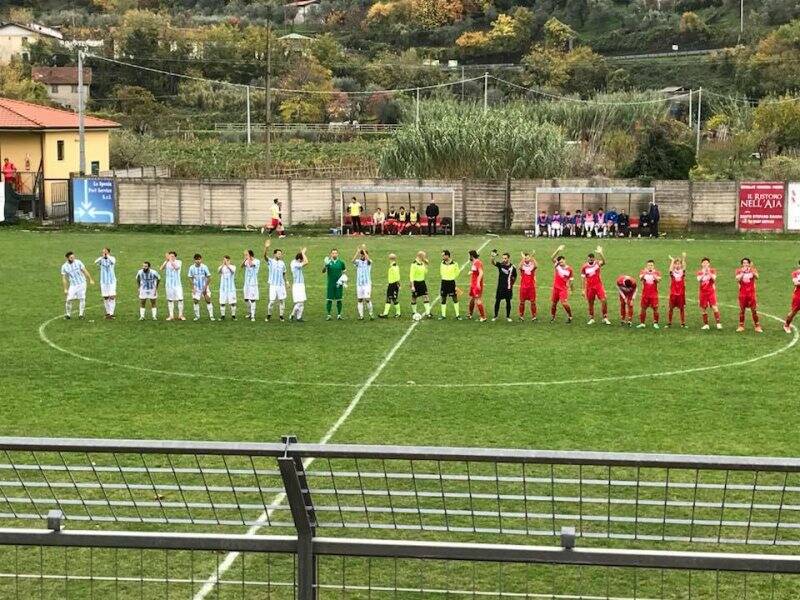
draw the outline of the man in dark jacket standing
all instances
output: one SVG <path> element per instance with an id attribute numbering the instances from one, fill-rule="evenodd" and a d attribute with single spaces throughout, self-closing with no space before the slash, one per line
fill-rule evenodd
<path id="1" fill-rule="evenodd" d="M 437 221 L 440 211 L 438 205 L 432 200 L 426 208 L 425 212 L 427 219 L 427 231 L 429 236 L 437 234 Z"/>
<path id="2" fill-rule="evenodd" d="M 649 223 L 650 237 L 659 238 L 659 229 L 660 213 L 659 208 L 654 198 L 653 198 L 649 207 L 648 217 Z"/>

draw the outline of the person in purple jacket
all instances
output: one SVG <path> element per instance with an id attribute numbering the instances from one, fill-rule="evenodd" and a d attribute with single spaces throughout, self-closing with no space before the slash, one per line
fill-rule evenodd
<path id="1" fill-rule="evenodd" d="M 556 209 L 550 219 L 549 228 L 549 233 L 550 237 L 561 237 L 563 230 L 563 218 L 558 209 Z"/>
<path id="2" fill-rule="evenodd" d="M 548 234 L 549 218 L 546 211 L 542 210 L 538 216 L 536 220 L 536 237 L 546 237 Z"/>

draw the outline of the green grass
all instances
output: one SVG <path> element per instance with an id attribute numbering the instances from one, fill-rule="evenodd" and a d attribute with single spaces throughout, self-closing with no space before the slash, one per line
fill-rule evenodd
<path id="1" fill-rule="evenodd" d="M 798 261 L 796 240 L 604 240 L 608 263 L 604 273 L 614 327 L 585 326 L 586 308 L 578 292 L 572 298 L 576 322 L 547 323 L 547 302 L 552 274 L 546 258 L 556 245 L 549 241 L 475 236 L 365 239 L 373 255 L 376 307 L 382 307 L 387 253 L 399 254 L 404 280 L 413 254 L 423 248 L 433 260 L 428 287 L 438 290 L 438 253 L 447 246 L 462 263 L 469 249 L 483 246 L 486 261 L 492 248 L 513 253 L 534 247 L 542 263 L 538 279 L 539 323 L 422 322 L 416 325 L 369 387 L 365 383 L 410 328 L 408 286 L 400 292 L 405 316 L 399 320 L 357 322 L 353 286 L 346 291 L 344 323 L 324 321 L 322 257 L 335 244 L 348 261 L 361 240 L 293 237 L 277 243 L 290 253 L 307 244 L 311 261 L 306 274 L 309 296 L 305 324 L 263 322 L 266 301 L 259 302 L 259 321 L 167 323 L 165 301 L 160 302 L 160 322 L 138 322 L 133 276 L 142 259 L 158 262 L 166 249 L 175 248 L 184 260 L 199 250 L 214 271 L 223 253 L 238 258 L 246 247 L 260 247 L 260 237 L 245 233 L 177 235 L 146 232 L 28 232 L 16 229 L 0 231 L 3 282 L 3 376 L 0 435 L 277 441 L 282 434 L 297 434 L 301 441 L 319 441 L 360 391 L 360 402 L 330 441 L 344 442 L 791 456 L 800 454 L 796 400 L 798 346 L 742 366 L 662 376 L 656 374 L 741 362 L 785 348 L 791 341 L 775 319 L 766 318 L 764 335 L 734 333 L 736 291 L 732 273 L 742 255 L 751 257 L 761 270 L 759 295 L 762 313 L 783 317 L 792 291 L 788 275 Z M 616 325 L 618 307 L 612 282 L 619 273 L 636 273 L 646 259 L 654 257 L 663 271 L 667 255 L 687 251 L 691 266 L 709 254 L 720 272 L 719 292 L 725 330 L 701 332 L 695 285 L 689 284 L 689 330 L 630 330 Z M 119 296 L 117 321 L 103 321 L 98 287 L 89 287 L 87 320 L 63 321 L 59 267 L 68 248 L 90 265 L 102 246 L 109 245 L 118 259 Z M 166 566 L 164 554 L 102 552 L 47 550 L 44 570 L 62 573 L 67 559 L 72 573 L 112 573 L 116 561 L 125 572 L 169 573 L 206 578 L 219 554 L 177 555 Z M 0 580 L 0 597 L 47 597 L 92 597 L 88 584 L 74 581 L 67 593 L 62 582 Z M 4 573 L 13 564 L 38 574 L 39 550 L 3 550 Z M 596 240 L 565 240 L 568 260 L 577 269 Z M 563 570 L 564 587 L 585 575 L 600 592 L 604 575 Z M 230 571 L 231 579 L 252 568 L 264 576 L 266 557 L 256 557 Z M 447 577 L 447 567 L 432 566 L 426 574 L 429 587 Z M 427 569 L 417 564 L 399 567 L 413 588 L 413 574 Z M 353 559 L 348 583 L 357 583 L 365 569 Z M 391 565 L 383 565 L 372 581 L 391 582 Z M 114 597 L 109 583 L 98 583 L 93 597 Z M 487 266 L 487 299 L 493 299 L 496 274 Z M 119 597 L 139 597 L 137 585 L 126 583 Z M 170 593 L 182 598 L 198 586 L 176 585 Z M 276 578 L 287 582 L 290 566 L 277 562 Z M 477 575 L 489 590 L 497 578 L 489 571 Z M 337 581 L 338 563 L 324 568 L 328 580 Z M 722 589 L 740 590 L 735 576 L 728 576 Z M 508 589 L 521 585 L 529 573 L 508 579 Z M 144 597 L 166 597 L 164 591 L 150 586 Z M 546 591 L 534 567 L 532 589 Z M 450 585 L 469 590 L 468 574 Z M 565 380 L 614 378 L 621 379 L 567 384 Z M 243 597 L 234 585 L 219 597 Z M 701 577 L 695 581 L 695 590 L 714 585 Z M 645 589 L 655 598 L 659 581 L 654 580 Z M 503 541 L 524 543 L 530 540 L 516 536 Z M 38 522 L 19 521 L 19 526 L 38 527 Z M 75 522 L 72 529 L 100 526 Z M 262 299 L 266 296 L 265 275 L 262 271 Z M 289 592 L 272 590 L 277 599 Z"/>

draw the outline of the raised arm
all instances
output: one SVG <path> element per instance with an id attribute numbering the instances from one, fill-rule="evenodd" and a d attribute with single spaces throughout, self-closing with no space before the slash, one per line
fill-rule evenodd
<path id="1" fill-rule="evenodd" d="M 271 240 L 267 239 L 264 244 L 264 248 L 263 255 L 265 260 L 269 260 L 268 251 L 268 250 L 271 245 Z"/>
<path id="2" fill-rule="evenodd" d="M 301 250 L 302 262 L 301 266 L 305 267 L 309 262 L 307 256 L 307 248 L 303 247 Z"/>
<path id="3" fill-rule="evenodd" d="M 600 246 L 598 246 L 595 251 L 599 259 L 601 266 L 605 265 L 607 262 L 607 260 L 604 254 L 603 248 Z"/>
<path id="4" fill-rule="evenodd" d="M 556 259 L 560 252 L 564 250 L 564 245 L 559 245 L 551 255 L 551 259 L 554 264 L 556 260 Z"/>

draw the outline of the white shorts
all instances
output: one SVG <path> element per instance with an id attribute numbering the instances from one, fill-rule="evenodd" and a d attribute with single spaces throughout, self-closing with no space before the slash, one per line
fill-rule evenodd
<path id="1" fill-rule="evenodd" d="M 192 292 L 192 296 L 193 300 L 199 300 L 203 298 L 204 296 L 202 290 L 198 290 L 194 288 L 193 288 Z M 208 295 L 209 300 L 211 296 L 211 290 L 210 285 L 207 291 Z"/>
<path id="2" fill-rule="evenodd" d="M 372 288 L 371 284 L 367 284 L 363 285 L 357 285 L 357 299 L 367 299 L 371 298 L 371 292 Z"/>
<path id="3" fill-rule="evenodd" d="M 245 300 L 254 301 L 259 300 L 259 289 L 258 285 L 248 285 L 243 288 L 243 296 Z"/>
<path id="4" fill-rule="evenodd" d="M 81 300 L 85 299 L 86 293 L 86 284 L 71 284 L 68 289 L 67 296 L 67 301 L 74 300 Z"/>
<path id="5" fill-rule="evenodd" d="M 182 286 L 176 286 L 172 287 L 166 287 L 166 294 L 167 300 L 171 302 L 180 301 L 184 301 L 184 296 Z"/>
<path id="6" fill-rule="evenodd" d="M 560 223 L 552 223 L 550 226 L 550 230 L 553 231 L 561 231 L 562 229 L 562 224 Z"/>
<path id="7" fill-rule="evenodd" d="M 292 294 L 293 302 L 298 303 L 302 302 L 306 302 L 307 298 L 306 289 L 304 283 L 294 283 L 292 286 Z"/>
<path id="8" fill-rule="evenodd" d="M 277 300 L 280 301 L 286 300 L 287 296 L 286 286 L 277 286 L 271 285 L 269 288 L 269 301 L 273 302 Z"/>
<path id="9" fill-rule="evenodd" d="M 101 284 L 101 297 L 105 298 L 109 297 L 116 296 L 116 282 L 109 284 Z"/>
<path id="10" fill-rule="evenodd" d="M 157 299 L 157 289 L 141 289 L 140 287 L 139 294 L 139 300 L 145 300 L 149 299 L 153 300 Z"/>
<path id="11" fill-rule="evenodd" d="M 224 305 L 233 304 L 237 304 L 237 295 L 235 291 L 227 294 L 220 292 L 219 297 L 219 304 Z"/>

